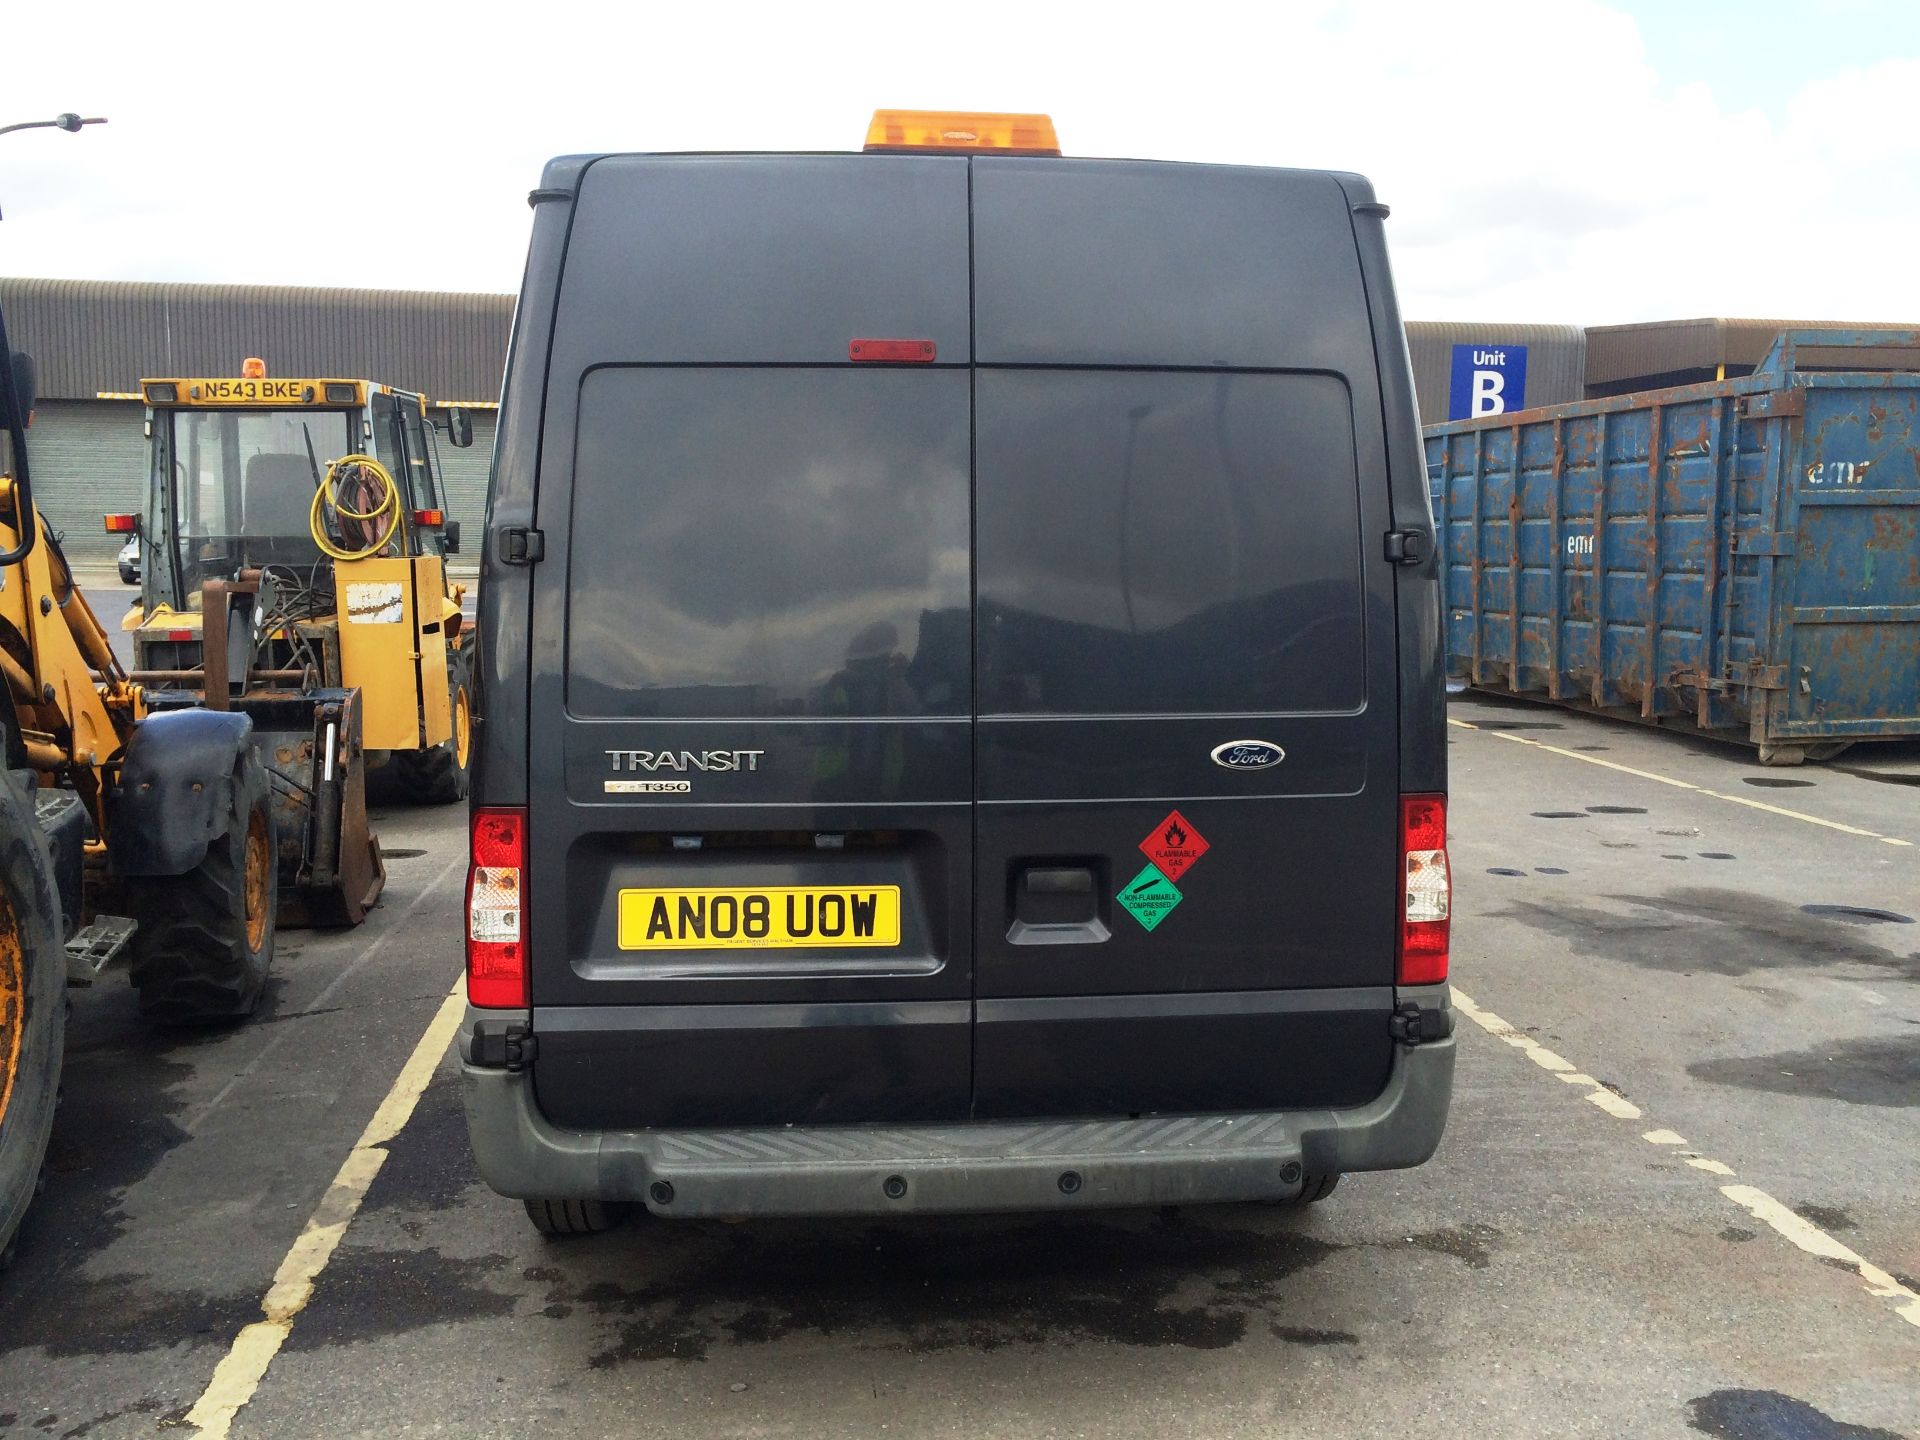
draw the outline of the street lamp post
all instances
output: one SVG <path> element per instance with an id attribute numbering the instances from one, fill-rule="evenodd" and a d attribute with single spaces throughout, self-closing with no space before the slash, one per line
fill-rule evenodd
<path id="1" fill-rule="evenodd" d="M 104 117 L 83 117 L 73 112 L 65 112 L 51 119 L 21 122 L 0 126 L 0 134 L 32 128 L 55 128 L 72 133 L 78 132 L 83 126 L 108 123 Z"/>
<path id="2" fill-rule="evenodd" d="M 74 112 L 64 112 L 49 120 L 18 122 L 0 126 L 0 136 L 15 131 L 36 128 L 54 128 L 75 134 L 85 126 L 108 123 L 105 117 L 83 117 Z"/>

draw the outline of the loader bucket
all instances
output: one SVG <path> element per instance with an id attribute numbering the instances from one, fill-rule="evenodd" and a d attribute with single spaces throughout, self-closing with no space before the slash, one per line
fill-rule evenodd
<path id="1" fill-rule="evenodd" d="M 360 924 L 384 888 L 385 873 L 377 839 L 369 830 L 365 793 L 365 763 L 361 737 L 360 692 L 356 689 L 321 689 L 295 694 L 251 694 L 231 702 L 253 719 L 255 740 L 263 761 L 274 776 L 280 881 L 280 924 L 287 925 L 339 926 Z"/>

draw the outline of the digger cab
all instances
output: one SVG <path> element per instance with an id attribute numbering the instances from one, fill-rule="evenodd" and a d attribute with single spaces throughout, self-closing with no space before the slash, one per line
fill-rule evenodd
<path id="1" fill-rule="evenodd" d="M 197 612 L 207 579 L 234 580 L 245 569 L 283 568 L 310 585 L 337 560 L 322 550 L 321 539 L 368 558 L 440 558 L 458 551 L 459 525 L 446 522 L 438 447 L 440 428 L 429 419 L 426 396 L 358 379 L 274 379 L 252 373 L 237 379 L 144 379 L 150 461 L 149 507 L 144 515 L 109 517 L 109 527 L 138 533 L 142 541 L 142 630 L 177 631 L 176 617 Z M 396 483 L 398 503 L 368 521 L 347 518 L 328 505 L 316 521 L 314 501 L 332 463 L 354 454 L 375 458 Z M 172 668 L 181 655 L 160 647 L 179 643 L 162 634 L 136 633 L 136 652 L 141 668 Z M 471 425 L 464 411 L 451 410 L 444 424 L 452 445 L 471 444 Z"/>
<path id="2" fill-rule="evenodd" d="M 204 688 L 223 679 L 229 694 L 320 685 L 363 689 L 366 745 L 379 758 L 456 746 L 464 753 L 462 591 L 447 580 L 445 558 L 459 549 L 459 525 L 446 520 L 437 427 L 423 395 L 363 380 L 270 377 L 251 359 L 241 377 L 143 380 L 150 438 L 150 504 L 146 514 L 108 519 L 143 536 L 142 595 L 137 615 L 129 615 L 138 673 L 151 689 Z M 244 639 L 226 624 L 227 656 L 208 655 L 207 582 L 222 594 L 245 582 L 258 588 Z M 453 409 L 442 423 L 451 445 L 468 446 L 473 432 L 465 410 Z"/>

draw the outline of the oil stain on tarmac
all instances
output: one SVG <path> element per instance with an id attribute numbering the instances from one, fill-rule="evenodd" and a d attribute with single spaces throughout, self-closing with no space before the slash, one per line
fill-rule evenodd
<path id="1" fill-rule="evenodd" d="M 1494 913 L 1565 941 L 1577 954 L 1614 960 L 1665 973 L 1715 973 L 1735 977 L 1762 971 L 1806 971 L 1852 966 L 1875 971 L 1877 979 L 1920 981 L 1920 952 L 1886 948 L 1867 939 L 1859 924 L 1838 924 L 1823 914 L 1809 913 L 1801 906 L 1745 891 L 1688 886 L 1665 894 L 1620 894 L 1604 897 L 1619 909 L 1562 901 L 1550 906 L 1519 900 Z"/>
<path id="2" fill-rule="evenodd" d="M 1687 1408 L 1690 1428 L 1721 1440 L 1908 1440 L 1905 1436 L 1884 1428 L 1871 1428 L 1841 1422 L 1805 1402 L 1770 1390 L 1722 1389 L 1689 1401 Z"/>
<path id="3" fill-rule="evenodd" d="M 1286 1282 L 1347 1250 L 1414 1248 L 1480 1269 L 1489 1264 L 1494 1230 L 1475 1225 L 1356 1245 L 1332 1242 L 1299 1229 L 1257 1229 L 1165 1211 L 1030 1220 L 930 1219 L 910 1225 L 764 1222 L 733 1227 L 668 1225 L 640 1218 L 643 1249 L 667 1250 L 677 1274 L 640 1286 L 599 1277 L 579 1283 L 557 1266 L 529 1267 L 525 1278 L 547 1285 L 542 1313 L 563 1320 L 585 1310 L 603 1329 L 589 1368 L 607 1369 L 635 1362 L 704 1360 L 715 1347 L 774 1344 L 795 1335 L 847 1337 L 872 1350 L 916 1352 L 1087 1344 L 1215 1350 L 1241 1343 L 1257 1324 L 1286 1343 L 1314 1346 L 1359 1344 L 1352 1331 L 1304 1323 Z M 597 1275 L 632 1272 L 617 1259 L 628 1238 L 615 1235 L 609 1245 L 582 1249 Z"/>
<path id="4" fill-rule="evenodd" d="M 1689 1064 L 1687 1073 L 1703 1081 L 1763 1092 L 1835 1100 L 1850 1104 L 1896 1108 L 1920 1107 L 1920 1046 L 1909 1039 L 1888 1037 L 1833 1041 L 1811 1049 L 1747 1057 L 1731 1057 Z"/>

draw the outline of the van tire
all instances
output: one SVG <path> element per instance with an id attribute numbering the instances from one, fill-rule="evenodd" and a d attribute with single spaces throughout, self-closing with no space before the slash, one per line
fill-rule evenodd
<path id="1" fill-rule="evenodd" d="M 569 1237 L 601 1233 L 613 1228 L 624 1216 L 624 1206 L 592 1199 L 526 1199 L 523 1203 L 529 1220 L 542 1235 L 549 1237 Z"/>
<path id="2" fill-rule="evenodd" d="M 446 742 L 423 751 L 392 751 L 384 769 L 391 777 L 392 787 L 404 801 L 420 804 L 452 804 L 465 800 L 469 792 L 472 749 L 472 692 L 469 650 L 449 659 L 450 710 L 452 732 Z"/>
<path id="3" fill-rule="evenodd" d="M 249 746 L 234 768 L 225 833 L 211 842 L 199 864 L 185 875 L 124 881 L 128 905 L 139 924 L 131 944 L 130 976 L 143 1014 L 156 1022 L 175 1026 L 244 1019 L 258 1004 L 272 963 L 277 912 L 277 846 L 267 776 L 254 750 Z"/>
<path id="4" fill-rule="evenodd" d="M 1329 1197 L 1337 1187 L 1341 1178 L 1341 1172 L 1309 1173 L 1304 1176 L 1300 1190 L 1290 1197 L 1261 1202 L 1275 1207 L 1292 1208 L 1319 1203 Z"/>
<path id="5" fill-rule="evenodd" d="M 0 1269 L 11 1258 L 20 1222 L 43 1182 L 42 1167 L 57 1108 L 67 1019 L 66 958 L 59 930 L 61 913 L 50 853 L 24 789 L 13 774 L 0 770 L 0 940 L 12 952 L 0 957 L 0 1006 L 11 1009 L 13 1078 L 10 1088 L 5 1084 L 6 1056 L 0 1056 L 0 1172 Z"/>
<path id="6" fill-rule="evenodd" d="M 1301 1190 L 1290 1203 L 1297 1205 L 1315 1204 L 1331 1196 L 1341 1180 L 1341 1172 L 1316 1173 L 1305 1175 Z"/>

